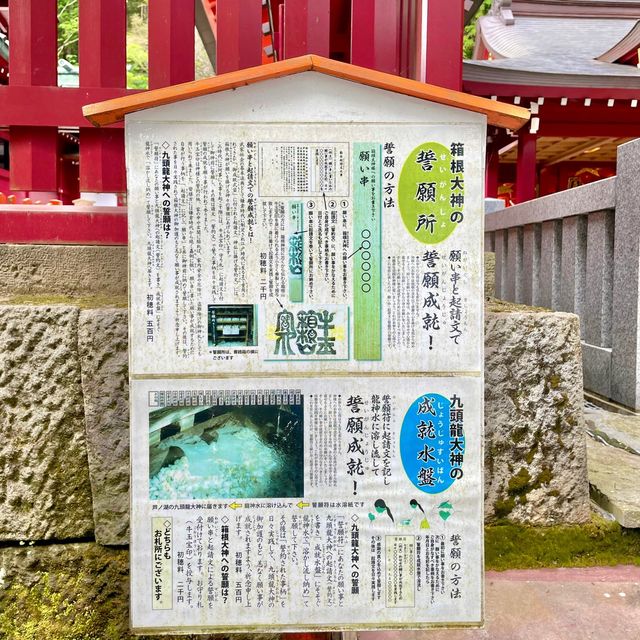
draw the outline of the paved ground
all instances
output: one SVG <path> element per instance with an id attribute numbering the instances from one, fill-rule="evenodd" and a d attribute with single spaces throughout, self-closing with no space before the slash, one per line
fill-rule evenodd
<path id="1" fill-rule="evenodd" d="M 609 640 L 640 640 L 640 567 L 623 566 L 608 568 L 569 569 L 550 569 L 486 573 L 486 585 L 485 628 L 476 630 L 429 630 L 418 632 L 358 632 L 358 640 Z"/>

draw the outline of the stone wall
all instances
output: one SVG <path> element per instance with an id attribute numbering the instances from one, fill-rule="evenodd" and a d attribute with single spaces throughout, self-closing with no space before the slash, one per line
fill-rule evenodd
<path id="1" fill-rule="evenodd" d="M 586 450 L 583 409 L 583 386 L 578 316 L 564 313 L 518 311 L 499 311 L 509 305 L 489 304 L 485 319 L 485 520 L 492 521 L 507 518 L 514 521 L 538 525 L 585 522 L 589 516 L 589 508 Z"/>
<path id="2" fill-rule="evenodd" d="M 62 597 L 77 603 L 76 611 L 86 611 L 86 618 L 58 621 L 62 625 L 87 625 L 87 637 L 124 638 L 127 630 L 128 456 L 127 310 L 112 308 L 82 309 L 71 305 L 0 305 L 0 455 L 0 634 L 12 640 L 21 636 L 9 620 L 32 607 L 31 617 L 47 625 L 46 605 L 55 610 Z M 582 381 L 579 331 L 576 315 L 538 312 L 490 302 L 486 313 L 485 508 L 487 520 L 505 519 L 542 525 L 582 522 L 590 517 L 582 403 Z M 46 635 L 43 625 L 42 637 L 71 637 L 72 630 L 60 635 Z"/>
<path id="3" fill-rule="evenodd" d="M 484 294 L 486 299 L 495 297 L 495 253 L 491 252 L 484 252 Z"/>
<path id="4" fill-rule="evenodd" d="M 79 297 L 95 295 L 108 296 L 127 296 L 128 268 L 127 246 L 33 245 L 0 244 L 0 299 L 24 296 L 70 296 Z"/>

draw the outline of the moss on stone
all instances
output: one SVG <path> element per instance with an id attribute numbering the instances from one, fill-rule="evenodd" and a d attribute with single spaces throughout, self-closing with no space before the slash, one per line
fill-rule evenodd
<path id="1" fill-rule="evenodd" d="M 485 527 L 485 564 L 487 569 L 497 570 L 559 567 L 610 566 L 620 564 L 629 564 L 640 565 L 640 530 L 622 528 L 617 522 L 607 521 L 595 515 L 586 525 L 571 525 L 537 528 L 509 523 L 503 523 Z"/>
<path id="2" fill-rule="evenodd" d="M 555 389 L 559 386 L 561 381 L 561 377 L 560 376 L 556 374 L 552 374 L 549 378 L 548 382 L 551 389 Z"/>
<path id="3" fill-rule="evenodd" d="M 485 302 L 485 308 L 487 312 L 494 312 L 498 313 L 507 312 L 523 312 L 527 313 L 548 312 L 551 310 L 540 307 L 529 306 L 502 300 L 492 297 L 488 297 Z"/>
<path id="4" fill-rule="evenodd" d="M 531 478 L 529 471 L 526 467 L 521 467 L 519 471 L 508 481 L 507 492 L 509 496 L 521 496 L 527 493 L 531 488 L 530 484 Z"/>
<path id="5" fill-rule="evenodd" d="M 563 420 L 562 416 L 558 415 L 557 415 L 555 419 L 554 424 L 551 429 L 554 433 L 559 434 L 563 429 Z"/>
<path id="6" fill-rule="evenodd" d="M 529 431 L 527 427 L 520 427 L 515 429 L 511 433 L 511 439 L 514 444 L 518 444 L 524 440 L 528 432 Z"/>
<path id="7" fill-rule="evenodd" d="M 508 497 L 510 498 L 496 500 L 494 507 L 494 513 L 495 517 L 499 520 L 506 519 L 515 507 L 515 499 L 512 497 Z"/>
<path id="8" fill-rule="evenodd" d="M 63 573 L 54 574 L 42 573 L 34 575 L 35 583 L 28 585 L 15 581 L 3 595 L 4 606 L 0 612 L 0 637 L 7 640 L 119 640 L 130 637 L 126 625 L 126 614 L 120 611 L 115 616 L 113 612 L 123 607 L 126 613 L 126 602 L 123 597 L 115 598 L 112 603 L 97 601 L 91 584 L 96 580 L 96 576 L 81 572 L 74 575 Z"/>
<path id="9" fill-rule="evenodd" d="M 559 410 L 565 410 L 569 405 L 569 397 L 567 393 L 563 393 L 553 401 L 554 406 Z"/>
<path id="10" fill-rule="evenodd" d="M 531 465 L 535 457 L 535 455 L 537 451 L 538 445 L 537 443 L 538 442 L 534 443 L 525 456 L 525 460 L 529 466 L 530 465 Z"/>
<path id="11" fill-rule="evenodd" d="M 548 467 L 543 467 L 543 468 L 538 476 L 532 486 L 533 489 L 539 488 L 541 486 L 545 484 L 549 484 L 553 477 L 552 470 Z"/>
<path id="12" fill-rule="evenodd" d="M 82 296 L 78 297 L 63 295 L 35 294 L 22 294 L 5 297 L 0 297 L 0 304 L 5 305 L 27 305 L 40 306 L 63 305 L 74 306 L 84 309 L 108 307 L 115 308 L 126 308 L 128 305 L 128 299 L 126 295 L 102 296 Z"/>
<path id="13" fill-rule="evenodd" d="M 70 640 L 88 640 L 94 637 L 95 611 L 89 608 L 79 608 L 50 585 L 49 576 L 44 574 L 42 581 L 30 588 L 20 585 L 13 585 L 8 592 L 12 600 L 0 614 L 0 635 L 7 640 L 39 640 L 43 638 L 66 638 Z"/>

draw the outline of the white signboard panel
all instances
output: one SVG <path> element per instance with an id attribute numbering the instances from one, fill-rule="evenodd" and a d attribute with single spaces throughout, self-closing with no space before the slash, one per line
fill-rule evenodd
<path id="1" fill-rule="evenodd" d="M 334 121 L 316 122 L 307 117 L 311 102 L 325 110 L 337 99 L 325 80 L 304 95 L 308 104 L 282 117 L 269 102 L 269 83 L 239 90 L 245 106 L 229 116 L 202 121 L 208 106 L 229 98 L 214 95 L 150 111 L 127 121 L 130 224 L 132 463 L 132 626 L 147 631 L 203 631 L 386 628 L 479 624 L 482 618 L 482 202 L 484 118 L 464 112 L 331 79 L 362 106 L 362 96 L 383 95 L 375 119 L 343 109 Z"/>
<path id="2" fill-rule="evenodd" d="M 482 385 L 480 377 L 375 377 L 367 378 L 261 378 L 134 381 L 132 386 L 134 435 L 133 448 L 139 455 L 132 490 L 134 528 L 133 533 L 132 613 L 135 626 L 148 630 L 179 628 L 187 631 L 224 627 L 230 630 L 415 627 L 427 624 L 478 622 L 481 618 L 482 544 L 481 422 Z"/>
<path id="3" fill-rule="evenodd" d="M 134 126 L 136 145 L 130 147 L 129 166 L 146 187 L 132 190 L 132 210 L 138 212 L 131 229 L 131 245 L 141 249 L 131 254 L 133 370 L 139 374 L 266 373 L 310 372 L 478 371 L 482 348 L 478 336 L 483 299 L 472 292 L 481 291 L 482 131 L 479 127 L 431 125 L 296 125 L 273 124 L 262 128 L 244 125 L 152 123 Z"/>

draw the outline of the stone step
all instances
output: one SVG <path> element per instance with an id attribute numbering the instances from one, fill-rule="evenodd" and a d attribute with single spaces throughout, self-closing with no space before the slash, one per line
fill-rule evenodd
<path id="1" fill-rule="evenodd" d="M 640 455 L 640 415 L 619 413 L 606 410 L 587 402 L 584 409 L 585 425 L 587 431 L 594 439 L 634 454 Z"/>
<path id="2" fill-rule="evenodd" d="M 632 528 L 640 528 L 640 485 L 638 481 L 640 477 L 640 455 L 636 455 L 625 450 L 599 442 L 587 436 L 588 475 L 592 499 L 604 509 L 614 515 L 616 519 L 623 527 Z"/>

